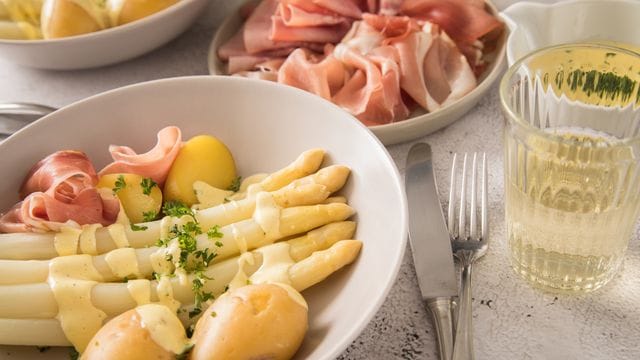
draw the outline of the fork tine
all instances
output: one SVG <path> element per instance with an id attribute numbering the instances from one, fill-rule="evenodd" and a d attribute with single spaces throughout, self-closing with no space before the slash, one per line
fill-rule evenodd
<path id="1" fill-rule="evenodd" d="M 477 227 L 477 164 L 477 153 L 474 152 L 472 162 L 471 172 L 472 170 L 471 179 L 471 188 L 470 186 L 471 193 L 470 216 L 470 226 L 469 224 L 470 232 L 470 239 L 477 239 L 478 230 Z"/>
<path id="2" fill-rule="evenodd" d="M 456 197 L 456 163 L 458 159 L 458 154 L 453 154 L 453 160 L 451 163 L 451 180 L 449 183 L 449 207 L 447 219 L 447 226 L 449 229 L 449 234 L 452 238 L 458 236 L 455 230 L 454 224 L 456 220 L 456 216 L 455 212 L 456 204 L 455 205 Z"/>
<path id="3" fill-rule="evenodd" d="M 488 240 L 488 212 L 487 195 L 488 191 L 487 184 L 488 181 L 487 176 L 486 153 L 482 153 L 482 173 L 483 171 L 482 180 L 482 191 L 481 195 L 482 199 L 481 222 L 481 235 L 483 239 Z"/>
<path id="4" fill-rule="evenodd" d="M 458 231 L 461 238 L 465 237 L 466 227 L 466 180 L 467 174 L 466 176 L 467 166 L 467 153 L 465 153 L 463 160 L 463 166 L 461 184 L 460 198 L 459 219 L 459 226 Z"/>

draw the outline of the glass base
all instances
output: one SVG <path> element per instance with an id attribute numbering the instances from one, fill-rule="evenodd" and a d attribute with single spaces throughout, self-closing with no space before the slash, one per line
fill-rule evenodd
<path id="1" fill-rule="evenodd" d="M 546 252 L 540 249 L 532 252 L 545 252 L 539 255 L 512 252 L 511 264 L 514 271 L 535 287 L 544 291 L 556 293 L 572 294 L 587 293 L 599 289 L 608 283 L 615 276 L 622 266 L 622 256 L 614 260 L 597 257 L 589 258 L 578 256 Z"/>

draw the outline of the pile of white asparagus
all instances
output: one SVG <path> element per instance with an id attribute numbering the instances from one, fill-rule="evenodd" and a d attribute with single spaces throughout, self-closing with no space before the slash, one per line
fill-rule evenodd
<path id="1" fill-rule="evenodd" d="M 324 150 L 310 150 L 300 155 L 294 162 L 264 178 L 258 185 L 259 190 L 270 193 L 280 210 L 279 229 L 275 238 L 265 231 L 253 217 L 256 206 L 256 196 L 250 192 L 235 195 L 232 201 L 209 208 L 195 211 L 195 217 L 205 233 L 196 237 L 198 250 L 208 248 L 218 254 L 204 273 L 208 279 L 202 289 L 216 296 L 222 294 L 239 270 L 239 255 L 245 252 L 253 257 L 253 262 L 243 262 L 243 269 L 248 277 L 261 267 L 262 255 L 258 249 L 278 241 L 285 241 L 289 244 L 291 257 L 295 262 L 288 270 L 291 286 L 300 292 L 321 281 L 356 258 L 363 243 L 352 239 L 356 225 L 351 221 L 345 221 L 355 213 L 342 196 L 331 196 L 343 187 L 350 173 L 349 168 L 337 164 L 320 168 L 324 158 Z M 0 308 L 0 344 L 15 345 L 70 346 L 58 319 L 58 305 L 48 282 L 50 260 L 59 255 L 54 244 L 56 233 L 16 233 L 0 235 Z M 89 254 L 68 256 L 91 256 L 92 263 L 103 279 L 91 289 L 91 300 L 94 306 L 105 313 L 108 319 L 138 306 L 121 276 L 116 275 L 105 259 L 111 251 L 118 250 L 122 243 L 114 238 L 108 228 L 100 227 L 95 233 L 96 244 Z M 124 231 L 129 247 L 133 249 L 138 265 L 138 279 L 150 279 L 151 301 L 158 301 L 151 258 L 158 250 L 156 243 L 161 236 L 161 220 L 141 224 L 147 229 L 136 232 L 127 226 Z M 181 313 L 186 313 L 194 305 L 194 294 L 191 288 L 192 273 L 186 282 L 174 277 L 170 280 L 174 298 L 181 303 Z M 222 235 L 216 247 L 207 237 L 206 230 L 217 225 Z M 83 249 L 78 245 L 77 254 L 83 254 Z"/>

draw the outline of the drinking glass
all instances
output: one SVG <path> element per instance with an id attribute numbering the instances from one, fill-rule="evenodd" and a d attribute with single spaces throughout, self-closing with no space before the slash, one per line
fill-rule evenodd
<path id="1" fill-rule="evenodd" d="M 622 48 L 600 44 L 569 44 L 537 50 L 510 67 L 501 82 L 500 95 L 506 122 L 504 134 L 505 156 L 505 193 L 507 233 L 512 265 L 516 272 L 536 286 L 548 290 L 564 292 L 583 292 L 595 290 L 607 283 L 619 270 L 640 209 L 640 89 L 640 54 Z"/>

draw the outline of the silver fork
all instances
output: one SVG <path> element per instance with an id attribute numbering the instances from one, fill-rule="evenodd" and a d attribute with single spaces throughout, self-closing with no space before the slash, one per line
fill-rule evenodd
<path id="1" fill-rule="evenodd" d="M 474 360 L 473 343 L 471 288 L 472 263 L 485 254 L 488 247 L 487 180 L 486 153 L 481 153 L 482 165 L 481 202 L 479 210 L 477 204 L 477 195 L 478 191 L 477 180 L 477 163 L 478 153 L 473 154 L 471 170 L 471 186 L 467 190 L 467 154 L 465 153 L 463 163 L 460 192 L 458 223 L 456 224 L 455 206 L 456 201 L 457 154 L 454 154 L 452 163 L 448 215 L 448 225 L 454 254 L 463 267 L 461 278 L 461 290 L 453 356 L 453 360 Z M 471 198 L 469 210 L 470 214 L 468 230 L 467 232 L 467 195 L 470 191 Z M 477 216 L 480 209 L 480 225 L 478 226 Z"/>

